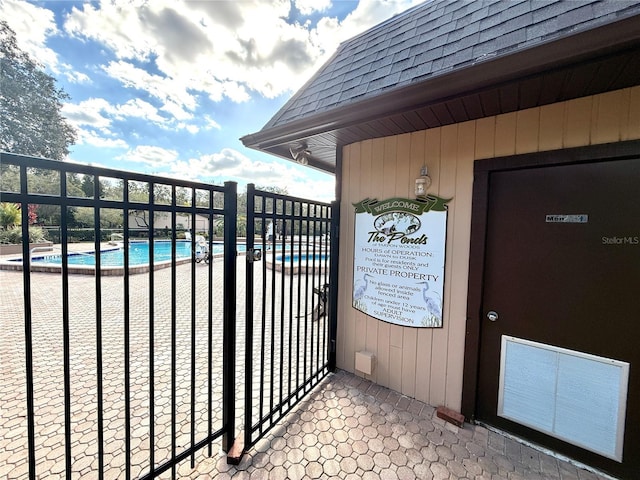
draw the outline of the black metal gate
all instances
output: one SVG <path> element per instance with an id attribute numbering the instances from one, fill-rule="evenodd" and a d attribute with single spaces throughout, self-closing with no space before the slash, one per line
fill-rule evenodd
<path id="1" fill-rule="evenodd" d="M 20 206 L 21 227 L 14 227 L 27 239 L 38 215 L 57 221 L 58 227 L 50 232 L 61 247 L 30 248 L 29 242 L 22 242 L 22 260 L 3 261 L 1 320 L 3 339 L 1 392 L 3 431 L 11 431 L 12 474 L 33 479 L 63 474 L 69 479 L 96 472 L 99 478 L 154 478 L 170 470 L 174 479 L 178 463 L 191 457 L 191 469 L 205 446 L 212 455 L 212 442 L 221 438 L 224 451 L 232 446 L 235 426 L 236 238 L 237 200 L 235 183 L 229 182 L 223 187 L 1 153 L 0 201 L 9 209 Z M 119 265 L 111 265 L 111 256 L 119 257 Z M 216 234 L 225 240 L 219 244 L 213 241 Z"/>
<path id="2" fill-rule="evenodd" d="M 258 191 L 250 184 L 247 191 L 246 296 L 246 322 L 236 326 L 237 255 L 243 252 L 237 241 L 237 186 L 229 181 L 223 187 L 10 154 L 0 153 L 0 187 L 3 216 L 20 207 L 14 231 L 25 240 L 45 228 L 54 245 L 34 246 L 24 240 L 15 259 L 0 258 L 0 316 L 2 371 L 0 378 L 1 430 L 9 448 L 0 454 L 16 478 L 79 477 L 154 479 L 165 473 L 175 479 L 187 458 L 193 470 L 196 460 L 213 454 L 213 442 L 220 441 L 225 452 L 231 450 L 242 404 L 235 399 L 242 394 L 242 375 L 236 375 L 237 354 L 245 348 L 244 448 L 249 448 L 335 367 L 335 313 L 338 207 L 334 205 Z M 235 345 L 245 328 L 246 344 Z"/>
<path id="3" fill-rule="evenodd" d="M 337 205 L 312 201 L 254 189 L 250 184 L 247 190 L 246 319 L 244 449 L 251 447 L 330 372 L 335 369 L 335 287 L 335 264 L 337 260 L 337 237 Z"/>

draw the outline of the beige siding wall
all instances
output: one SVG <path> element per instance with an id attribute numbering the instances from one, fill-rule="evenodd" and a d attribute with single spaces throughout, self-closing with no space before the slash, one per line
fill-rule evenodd
<path id="1" fill-rule="evenodd" d="M 640 139 L 640 86 L 608 93 L 415 133 L 370 140 L 346 146 L 343 151 L 342 213 L 340 243 L 341 250 L 337 356 L 338 367 L 355 373 L 355 352 L 365 350 L 375 353 L 376 365 L 373 374 L 369 377 L 372 381 L 433 405 L 444 405 L 459 411 L 461 403 L 463 356 L 465 329 L 473 169 L 473 160 L 636 139 Z M 395 196 L 412 197 L 415 178 L 425 162 L 433 182 L 429 191 L 442 197 L 453 198 L 449 205 L 444 312 L 444 327 L 440 329 L 418 329 L 392 325 L 372 318 L 351 307 L 353 277 L 354 203 L 368 197 L 380 200 Z"/>

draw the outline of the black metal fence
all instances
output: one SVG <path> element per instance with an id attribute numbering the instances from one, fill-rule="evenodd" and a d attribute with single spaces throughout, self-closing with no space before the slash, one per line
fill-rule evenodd
<path id="1" fill-rule="evenodd" d="M 335 280 L 332 275 L 338 270 L 330 267 L 337 261 L 337 248 L 332 246 L 337 238 L 337 205 L 312 201 L 258 190 L 249 184 L 247 192 L 246 346 L 245 355 L 245 424 L 244 447 L 249 449 L 335 367 Z"/>
<path id="2" fill-rule="evenodd" d="M 189 457 L 193 468 L 196 454 L 212 454 L 212 442 L 221 439 L 225 451 L 232 446 L 235 428 L 236 236 L 237 202 L 236 183 L 229 182 L 223 187 L 1 153 L 0 202 L 20 205 L 22 238 L 28 238 L 30 223 L 36 223 L 38 214 L 59 225 L 59 251 L 31 253 L 28 242 L 22 242 L 22 275 L 13 271 L 3 284 L 3 303 L 21 297 L 3 319 L 3 335 L 14 335 L 15 345 L 1 361 L 13 363 L 11 371 L 3 375 L 3 392 L 15 389 L 4 418 L 17 428 L 25 426 L 24 438 L 16 437 L 14 456 L 30 479 L 51 477 L 52 473 L 51 448 L 64 445 L 64 473 L 67 479 L 81 477 L 87 467 L 101 478 L 154 478 L 169 470 L 175 479 L 177 465 Z M 179 242 L 176 233 L 182 218 L 207 225 L 201 239 L 194 231 L 189 241 Z M 92 238 L 79 252 L 69 235 L 81 218 L 85 228 L 83 239 Z M 102 231 L 115 225 L 121 230 L 106 253 L 98 254 L 105 246 Z M 136 225 L 136 238 L 143 229 L 148 242 L 134 242 L 129 217 L 143 218 L 144 226 Z M 224 244 L 213 244 L 214 227 L 224 221 Z M 105 277 L 113 254 L 124 274 Z M 69 274 L 76 259 L 94 276 Z M 51 273 L 31 273 L 32 264 L 46 262 Z M 154 238 L 157 231 L 170 232 L 168 241 Z M 215 248 L 220 248 L 222 259 L 211 256 Z"/>

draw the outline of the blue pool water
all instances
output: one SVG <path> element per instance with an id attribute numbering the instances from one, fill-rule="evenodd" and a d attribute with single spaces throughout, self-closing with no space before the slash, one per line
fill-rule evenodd
<path id="1" fill-rule="evenodd" d="M 143 265 L 149 263 L 149 242 L 133 242 L 129 244 L 129 265 Z M 101 265 L 106 266 L 124 266 L 124 252 L 123 248 L 113 248 L 115 249 L 104 250 L 100 252 Z M 156 240 L 154 243 L 154 263 L 171 260 L 171 241 Z M 88 253 L 70 253 L 68 256 L 68 265 L 95 265 L 95 255 L 92 251 Z M 191 241 L 176 241 L 176 259 L 191 258 Z M 40 257 L 34 257 L 31 263 L 62 264 L 62 259 L 61 255 L 48 255 Z M 212 248 L 212 255 L 224 253 L 224 247 L 223 243 L 213 243 Z M 238 251 L 245 251 L 245 244 L 237 244 Z"/>

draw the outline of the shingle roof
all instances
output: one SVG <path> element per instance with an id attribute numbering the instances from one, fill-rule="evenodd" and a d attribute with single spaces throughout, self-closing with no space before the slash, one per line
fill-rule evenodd
<path id="1" fill-rule="evenodd" d="M 525 0 L 521 1 L 485 0 L 429 0 L 341 44 L 334 56 L 282 108 L 265 126 L 265 130 L 378 95 L 433 78 L 459 68 L 522 50 L 599 26 L 640 12 L 640 2 L 631 0 Z"/>
<path id="2" fill-rule="evenodd" d="M 304 147 L 309 153 L 308 166 L 335 173 L 341 146 L 369 139 L 413 132 L 640 85 L 640 1 L 618 0 L 475 0 L 430 0 L 399 15 L 342 44 L 333 56 L 276 114 L 260 131 L 240 138 L 245 146 L 290 159 L 292 149 Z"/>

